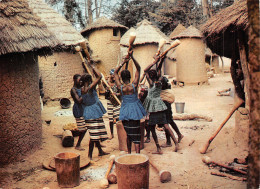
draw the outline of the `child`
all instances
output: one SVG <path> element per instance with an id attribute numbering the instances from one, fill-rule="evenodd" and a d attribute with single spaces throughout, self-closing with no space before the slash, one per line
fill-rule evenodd
<path id="1" fill-rule="evenodd" d="M 154 154 L 162 154 L 162 153 L 158 140 L 155 129 L 156 124 L 158 124 L 158 126 L 162 126 L 164 127 L 166 132 L 169 133 L 175 144 L 175 152 L 177 152 L 179 146 L 176 140 L 172 131 L 169 127 L 167 122 L 165 109 L 166 111 L 167 107 L 164 103 L 160 97 L 161 90 L 162 86 L 161 81 L 161 70 L 162 64 L 165 58 L 165 56 L 161 58 L 157 56 L 154 62 L 147 67 L 144 71 L 146 73 L 146 77 L 149 84 L 149 87 L 148 94 L 144 102 L 144 106 L 146 110 L 149 114 L 149 119 L 148 124 L 150 129 L 152 133 L 153 138 L 156 144 L 157 150 Z M 152 69 L 150 69 L 158 63 L 159 62 L 158 70 L 158 74 L 156 70 Z"/>
<path id="2" fill-rule="evenodd" d="M 106 113 L 106 111 L 99 99 L 97 95 L 96 88 L 96 86 L 101 79 L 101 73 L 95 68 L 91 65 L 89 66 L 91 66 L 96 77 L 96 78 L 93 82 L 92 80 L 92 76 L 88 74 L 83 75 L 81 79 L 83 83 L 82 82 L 83 86 L 81 92 L 82 92 L 83 106 L 84 109 L 83 114 L 84 118 L 90 134 L 89 151 L 88 157 L 92 160 L 92 155 L 94 147 L 94 143 L 95 144 L 99 151 L 99 156 L 101 156 L 109 154 L 109 153 L 104 152 L 101 147 L 100 141 L 104 141 L 104 140 L 108 139 L 104 121 L 103 120 L 102 116 Z"/>
<path id="3" fill-rule="evenodd" d="M 127 134 L 127 147 L 129 155 L 131 152 L 132 141 L 135 145 L 135 149 L 136 153 L 140 153 L 140 142 L 141 138 L 140 121 L 146 114 L 146 113 L 142 105 L 142 104 L 138 98 L 137 91 L 138 86 L 140 77 L 140 66 L 137 61 L 136 61 L 132 55 L 132 51 L 129 54 L 133 61 L 136 68 L 136 69 L 135 77 L 132 83 L 130 83 L 131 76 L 129 71 L 124 69 L 121 73 L 121 78 L 123 82 L 121 84 L 120 79 L 118 74 L 120 70 L 125 63 L 129 61 L 128 59 L 124 59 L 126 60 L 120 66 L 116 68 L 115 73 L 115 79 L 117 87 L 120 89 L 122 97 L 122 102 L 120 112 L 119 120 L 122 120 L 123 125 Z"/>

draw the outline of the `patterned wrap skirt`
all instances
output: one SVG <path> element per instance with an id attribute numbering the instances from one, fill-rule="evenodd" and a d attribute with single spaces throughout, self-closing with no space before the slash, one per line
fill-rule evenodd
<path id="1" fill-rule="evenodd" d="M 105 126 L 105 124 L 102 117 L 101 118 L 86 120 L 85 121 L 87 127 L 90 135 L 90 140 L 95 141 L 103 141 L 108 139 L 107 132 Z"/>
<path id="2" fill-rule="evenodd" d="M 138 144 L 140 144 L 141 138 L 141 137 L 140 120 L 123 120 L 122 122 L 125 130 L 127 134 L 127 135 L 133 143 Z"/>
<path id="3" fill-rule="evenodd" d="M 88 129 L 85 122 L 84 117 L 80 117 L 78 118 L 74 118 L 76 119 L 77 129 L 80 131 L 86 131 Z"/>
<path id="4" fill-rule="evenodd" d="M 107 102 L 107 110 L 109 121 L 109 122 L 113 122 L 115 118 L 118 122 L 119 118 L 120 110 L 121 106 L 120 105 L 116 106 L 113 105 L 109 99 Z"/>

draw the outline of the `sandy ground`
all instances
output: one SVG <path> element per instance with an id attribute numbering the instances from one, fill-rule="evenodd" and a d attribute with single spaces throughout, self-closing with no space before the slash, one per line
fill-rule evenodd
<path id="1" fill-rule="evenodd" d="M 210 175 L 211 170 L 201 160 L 202 156 L 199 152 L 198 149 L 205 144 L 207 140 L 219 126 L 226 116 L 234 103 L 234 98 L 230 96 L 216 96 L 218 90 L 234 87 L 229 73 L 217 75 L 209 80 L 209 85 L 193 86 L 186 86 L 182 88 L 173 88 L 177 102 L 185 102 L 185 113 L 195 113 L 208 116 L 214 119 L 212 122 L 201 121 L 176 121 L 176 122 L 184 137 L 180 144 L 180 150 L 175 153 L 173 147 L 163 149 L 163 155 L 155 155 L 151 153 L 155 150 L 155 145 L 153 139 L 149 144 L 145 144 L 145 149 L 140 152 L 147 155 L 150 159 L 158 165 L 159 169 L 164 169 L 170 171 L 172 175 L 172 181 L 168 183 L 160 183 L 159 178 L 154 169 L 150 168 L 150 173 L 149 188 L 191 188 L 234 188 L 238 189 L 246 188 L 246 182 L 232 180 L 227 178 Z M 78 153 L 82 156 L 87 156 L 89 139 L 88 135 L 83 139 L 82 146 L 87 150 L 83 151 L 75 151 L 74 147 L 66 148 L 62 147 L 61 140 L 53 135 L 61 135 L 63 125 L 75 122 L 73 116 L 55 116 L 55 113 L 61 109 L 58 102 L 46 105 L 42 113 L 43 125 L 42 145 L 41 148 L 27 156 L 20 162 L 12 164 L 0 169 L 0 188 L 19 188 L 24 189 L 49 187 L 50 189 L 59 188 L 55 172 L 49 171 L 42 168 L 42 164 L 43 160 L 51 157 L 60 152 L 74 152 Z M 235 128 L 235 123 L 234 116 L 232 116 L 220 133 L 211 144 L 206 154 L 218 162 L 225 163 L 232 162 L 234 158 L 246 158 L 248 149 L 244 146 L 239 146 L 233 141 Z M 102 143 L 107 147 L 103 149 L 111 154 L 100 158 L 97 155 L 97 149 L 94 149 L 93 160 L 88 168 L 81 170 L 81 176 L 85 175 L 86 171 L 100 169 L 104 171 L 108 164 L 108 158 L 112 154 L 119 155 L 117 134 L 114 139 Z M 85 188 L 99 188 L 99 180 L 81 180 L 80 184 L 76 189 Z M 165 141 L 163 132 L 158 131 L 159 141 L 162 145 Z M 107 114 L 104 117 L 109 134 Z M 51 119 L 51 124 L 47 125 L 44 120 Z M 117 185 L 110 185 L 110 188 L 117 188 Z M 106 99 L 101 101 L 106 107 Z M 195 141 L 190 147 L 189 144 L 193 139 Z M 173 103 L 173 111 L 175 114 L 175 107 Z M 74 139 L 76 144 L 77 138 Z"/>

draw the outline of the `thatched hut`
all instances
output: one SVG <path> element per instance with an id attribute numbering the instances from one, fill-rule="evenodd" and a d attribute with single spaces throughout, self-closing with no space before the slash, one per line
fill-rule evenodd
<path id="1" fill-rule="evenodd" d="M 53 34 L 48 31 L 46 25 L 40 21 L 40 18 L 34 15 L 29 7 L 27 2 L 23 0 L 10 1 L 8 0 L 2 0 L 0 3 L 0 44 L 0 106 L 0 142 L 1 146 L 0 155 L 0 164 L 5 164 L 19 160 L 24 157 L 26 153 L 30 152 L 40 146 L 42 137 L 42 128 L 40 104 L 39 83 L 38 54 L 46 52 L 44 49 L 58 45 L 58 41 Z"/>
<path id="2" fill-rule="evenodd" d="M 235 136 L 234 140 L 240 145 L 246 146 L 247 150 L 248 138 L 248 129 L 249 125 L 248 121 L 248 115 L 245 114 L 249 109 L 249 81 L 248 58 L 248 29 L 249 25 L 248 21 L 247 4 L 245 0 L 241 0 L 234 3 L 234 4 L 222 10 L 214 16 L 207 21 L 201 28 L 204 35 L 206 43 L 210 47 L 213 52 L 226 57 L 231 58 L 231 74 L 235 88 L 236 93 L 239 98 L 245 99 L 246 108 L 247 110 L 241 110 L 236 113 L 236 123 Z M 242 75 L 237 73 L 241 73 L 242 68 Z M 242 82 L 245 85 L 241 85 Z"/>
<path id="3" fill-rule="evenodd" d="M 166 39 L 164 40 L 169 41 L 169 38 L 156 27 L 156 26 L 152 25 L 152 23 L 145 19 L 141 22 L 137 24 L 137 27 L 135 31 L 136 35 L 136 38 L 134 42 L 134 49 L 133 47 L 134 52 L 134 56 L 139 63 L 141 67 L 141 71 L 143 71 L 147 66 L 153 62 L 153 57 L 156 53 L 158 49 L 158 45 L 161 39 Z M 120 45 L 124 47 L 128 47 L 129 43 L 129 36 L 130 32 L 127 32 L 122 38 L 120 42 Z"/>
<path id="4" fill-rule="evenodd" d="M 84 29 L 80 32 L 84 37 L 88 39 L 89 43 L 89 46 L 93 53 L 92 52 L 92 57 L 99 58 L 100 62 L 97 66 L 101 72 L 105 75 L 107 75 L 108 74 L 110 69 L 115 68 L 119 60 L 118 60 L 120 52 L 120 50 L 119 43 L 122 35 L 128 28 L 109 19 L 105 17 L 101 17 L 98 19 L 93 23 L 89 25 Z"/>
<path id="5" fill-rule="evenodd" d="M 44 95 L 45 95 L 45 99 L 55 99 L 66 98 L 70 97 L 70 90 L 73 85 L 73 82 L 72 78 L 75 73 L 81 74 L 85 71 L 82 66 L 82 61 L 77 53 L 74 52 L 74 46 L 84 39 L 79 32 L 75 30 L 69 22 L 53 9 L 46 4 L 43 0 L 29 0 L 29 5 L 33 10 L 34 13 L 39 16 L 46 25 L 49 31 L 51 31 L 61 42 L 61 46 L 55 49 L 52 56 L 44 57 L 39 57 L 39 61 L 40 77 L 42 78 Z"/>
<path id="6" fill-rule="evenodd" d="M 171 50 L 171 51 L 167 53 L 167 59 L 166 57 L 164 66 L 165 74 L 168 75 L 176 77 L 176 73 L 177 65 L 176 59 L 177 55 L 175 50 Z M 185 30 L 187 29 L 181 24 L 178 24 L 178 25 L 173 31 L 170 35 L 170 36 L 168 37 L 173 38 Z"/>
<path id="7" fill-rule="evenodd" d="M 178 39 L 182 42 L 181 43 L 176 49 L 177 58 L 177 68 L 176 79 L 178 82 L 182 82 L 185 84 L 196 84 L 203 83 L 208 81 L 205 64 L 205 45 L 202 39 L 202 34 L 199 30 L 192 26 L 191 26 L 187 28 L 187 29 L 171 39 L 173 40 Z"/>

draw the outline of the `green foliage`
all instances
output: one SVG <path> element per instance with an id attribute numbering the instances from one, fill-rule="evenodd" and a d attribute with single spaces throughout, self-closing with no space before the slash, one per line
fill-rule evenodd
<path id="1" fill-rule="evenodd" d="M 160 5 L 160 3 L 152 0 L 136 0 L 130 1 L 126 0 L 122 0 L 118 7 L 114 8 L 113 11 L 112 19 L 117 22 L 130 28 L 131 27 L 136 25 L 136 24 L 144 19 L 146 19 L 150 20 L 150 17 L 149 12 L 150 12 L 154 13 L 156 10 Z"/>
<path id="2" fill-rule="evenodd" d="M 187 27 L 191 25 L 197 26 L 204 22 L 205 22 L 206 18 L 203 16 L 202 12 L 202 8 L 192 0 L 179 0 L 175 3 L 166 3 L 168 4 L 163 3 L 157 10 L 155 14 L 150 13 L 157 25 L 164 33 L 169 34 L 172 32 L 179 23 Z"/>

